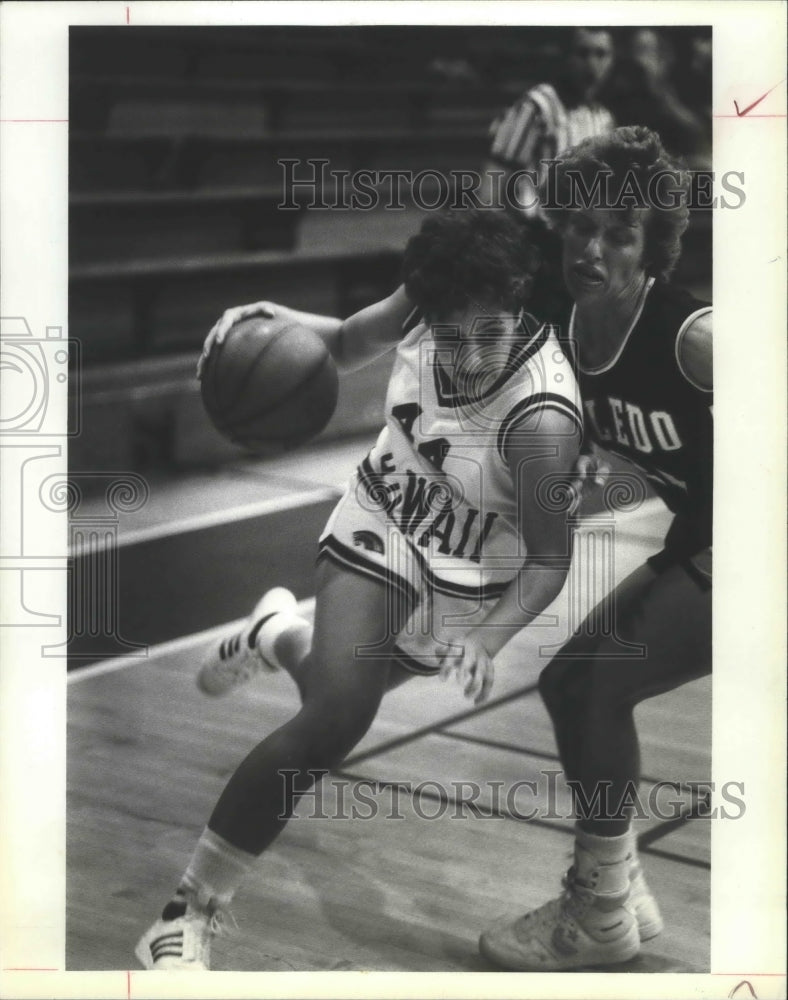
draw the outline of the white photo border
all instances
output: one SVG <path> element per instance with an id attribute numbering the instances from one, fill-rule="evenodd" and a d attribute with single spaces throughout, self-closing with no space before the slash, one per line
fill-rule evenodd
<path id="1" fill-rule="evenodd" d="M 3 820 L 0 859 L 0 995 L 17 997 L 310 996 L 573 997 L 722 997 L 746 978 L 759 997 L 785 997 L 785 629 L 786 197 L 785 4 L 758 0 L 722 2 L 598 2 L 359 3 L 298 3 L 299 23 L 498 24 L 710 24 L 713 28 L 714 170 L 743 172 L 746 201 L 737 211 L 714 211 L 715 387 L 715 521 L 714 672 L 712 781 L 745 781 L 747 812 L 738 822 L 712 824 L 712 974 L 544 975 L 515 974 L 212 973 L 210 977 L 134 972 L 65 972 L 65 662 L 41 657 L 42 636 L 37 628 L 2 628 L 0 684 L 0 816 Z M 36 336 L 53 327 L 67 328 L 67 246 L 68 28 L 72 25 L 152 25 L 293 23 L 295 6 L 289 3 L 133 2 L 128 3 L 7 3 L 2 4 L 0 123 L 2 260 L 2 316 L 23 316 Z M 41 551 L 59 554 L 42 562 L 36 600 L 61 615 L 61 640 L 65 640 L 65 516 L 42 520 Z M 4 490 L 0 602 L 15 600 L 14 552 L 5 545 L 21 512 Z M 53 433 L 39 437 L 36 447 L 58 450 L 66 473 L 66 437 Z M 737 116 L 733 102 L 744 108 L 770 88 L 775 88 L 752 115 Z M 65 419 L 66 386 L 54 386 L 52 404 Z M 38 500 L 20 497 L 26 518 Z M 14 465 L 4 452 L 2 473 L 12 474 Z"/>

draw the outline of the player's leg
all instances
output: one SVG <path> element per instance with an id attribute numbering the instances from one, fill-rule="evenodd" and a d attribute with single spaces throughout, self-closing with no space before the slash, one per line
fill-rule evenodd
<path id="1" fill-rule="evenodd" d="M 554 725 L 561 758 L 568 780 L 582 781 L 589 768 L 589 733 L 599 749 L 598 754 L 610 757 L 613 770 L 622 767 L 627 776 L 639 772 L 639 750 L 631 712 L 636 702 L 674 688 L 709 672 L 711 665 L 711 593 L 698 576 L 692 576 L 681 566 L 674 563 L 657 573 L 647 564 L 636 570 L 595 609 L 590 618 L 615 622 L 614 636 L 593 635 L 584 625 L 539 676 L 540 691 Z M 644 648 L 641 654 L 623 659 L 620 639 Z M 601 731 L 613 714 L 619 723 L 614 734 Z M 592 703 L 595 717 L 588 717 Z"/>
<path id="2" fill-rule="evenodd" d="M 404 597 L 395 596 L 384 584 L 323 561 L 318 568 L 318 590 L 312 651 L 299 667 L 303 703 L 299 712 L 286 724 L 255 747 L 230 779 L 209 821 L 209 828 L 241 849 L 258 856 L 281 831 L 299 795 L 283 797 L 285 787 L 279 772 L 283 767 L 299 773 L 290 787 L 304 792 L 312 785 L 311 771 L 329 768 L 339 763 L 364 735 L 375 715 L 389 681 L 391 647 L 402 615 L 410 612 Z"/>
<path id="3" fill-rule="evenodd" d="M 261 656 L 278 668 L 284 669 L 291 677 L 298 687 L 302 700 L 313 669 L 311 653 L 315 626 L 299 618 L 293 619 L 283 615 L 281 620 L 272 621 L 268 633 L 262 636 L 258 644 Z M 389 663 L 386 687 L 387 692 L 413 678 L 414 674 L 395 660 Z M 392 592 L 389 600 L 396 601 L 400 600 L 396 592 Z M 405 603 L 402 607 L 410 607 Z"/>
<path id="4" fill-rule="evenodd" d="M 282 669 L 287 671 L 296 683 L 302 696 L 313 638 L 312 626 L 299 614 L 295 596 L 284 588 L 276 586 L 261 598 L 244 624 L 236 633 L 210 645 L 197 676 L 197 684 L 205 694 L 224 695 L 261 672 Z M 391 582 L 393 588 L 412 594 L 422 586 L 420 574 L 409 553 L 407 542 L 385 517 L 379 506 L 369 499 L 366 486 L 354 476 L 331 514 L 319 541 L 319 556 L 363 575 Z M 408 672 L 392 669 L 390 684 L 395 684 L 410 676 Z M 367 544 L 359 545 L 358 538 L 364 538 Z"/>
<path id="5" fill-rule="evenodd" d="M 300 795 L 312 786 L 316 774 L 338 764 L 364 735 L 375 716 L 390 673 L 389 655 L 399 624 L 413 609 L 404 597 L 391 598 L 392 590 L 381 582 L 323 561 L 319 566 L 314 636 L 311 653 L 303 663 L 302 678 L 303 706 L 291 719 L 257 745 L 235 771 L 221 795 L 181 881 L 178 892 L 139 943 L 136 956 L 149 968 L 205 968 L 216 913 L 224 908 L 258 857 L 282 830 Z"/>
<path id="6" fill-rule="evenodd" d="M 615 603 L 615 636 L 591 638 L 582 628 L 544 672 L 539 684 L 556 727 L 559 749 L 569 778 L 578 782 L 577 804 L 594 803 L 596 794 L 609 783 L 608 801 L 615 812 L 625 792 L 636 788 L 640 773 L 640 752 L 632 711 L 639 701 L 674 688 L 711 670 L 711 594 L 678 564 L 658 573 L 647 565 L 634 572 L 607 600 Z M 568 873 L 564 895 L 514 922 L 498 924 L 482 936 L 481 948 L 493 961 L 511 968 L 552 970 L 626 960 L 637 952 L 640 938 L 646 939 L 661 930 L 661 917 L 638 868 L 634 839 L 626 812 L 620 815 L 581 815 L 576 832 L 575 863 Z M 620 640 L 645 646 L 643 656 L 621 659 Z"/>
<path id="7" fill-rule="evenodd" d="M 594 836 L 609 838 L 604 844 L 618 843 L 632 857 L 630 896 L 626 905 L 636 916 L 641 940 L 647 940 L 662 931 L 662 920 L 656 902 L 647 885 L 638 860 L 635 839 L 626 813 L 616 810 L 627 792 L 636 792 L 640 776 L 640 749 L 634 719 L 634 707 L 642 700 L 670 690 L 708 673 L 711 667 L 711 593 L 702 576 L 673 563 L 657 575 L 646 565 L 630 576 L 614 594 L 616 630 L 618 637 L 645 646 L 643 657 L 617 660 L 606 654 L 614 651 L 612 639 L 590 644 L 582 635 L 576 636 L 543 673 L 539 683 L 553 720 L 568 779 L 578 782 L 580 807 L 587 811 L 603 781 L 608 782 L 607 803 L 611 818 L 591 812 L 579 819 L 579 837 L 592 844 Z M 581 661 L 565 654 L 586 655 Z"/>
<path id="8" fill-rule="evenodd" d="M 626 642 L 643 645 L 643 655 L 622 659 L 614 636 L 584 646 L 582 635 L 572 640 L 544 672 L 539 684 L 559 733 L 568 776 L 577 781 L 588 803 L 603 779 L 611 783 L 607 798 L 611 809 L 595 815 L 596 809 L 578 819 L 581 829 L 609 837 L 625 833 L 629 822 L 626 815 L 619 815 L 618 803 L 640 779 L 640 753 L 633 712 L 640 701 L 668 691 L 708 673 L 711 668 L 711 591 L 700 586 L 681 565 L 675 564 L 658 574 L 647 565 L 634 572 L 618 589 L 615 616 L 616 635 Z M 578 668 L 565 654 L 587 654 Z"/>

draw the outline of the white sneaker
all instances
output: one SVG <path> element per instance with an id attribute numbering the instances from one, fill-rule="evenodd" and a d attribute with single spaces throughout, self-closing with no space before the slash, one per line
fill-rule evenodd
<path id="1" fill-rule="evenodd" d="M 561 896 L 514 920 L 505 919 L 498 922 L 480 936 L 479 949 L 487 959 L 503 968 L 518 971 L 550 972 L 621 963 L 633 958 L 639 952 L 640 942 L 636 918 L 620 901 L 606 900 L 568 874 L 565 881 L 566 888 Z"/>
<path id="2" fill-rule="evenodd" d="M 135 956 L 146 970 L 210 970 L 210 949 L 213 936 L 221 933 L 226 912 L 219 908 L 200 909 L 190 901 L 184 900 L 183 904 L 173 900 L 165 909 L 165 914 L 171 908 L 176 912 L 182 908 L 181 913 L 169 919 L 160 918 L 146 930 L 135 947 Z"/>
<path id="3" fill-rule="evenodd" d="M 258 603 L 240 631 L 234 635 L 226 638 L 209 650 L 196 678 L 197 685 L 204 694 L 219 696 L 246 682 L 261 670 L 277 671 L 281 667 L 273 653 L 273 632 L 279 630 L 271 625 L 271 619 L 283 612 L 295 613 L 298 604 L 293 594 L 285 588 L 277 587 L 268 591 Z"/>
<path id="4" fill-rule="evenodd" d="M 629 870 L 630 887 L 628 896 L 624 904 L 637 920 L 639 936 L 641 942 L 647 941 L 659 935 L 665 927 L 656 899 L 651 892 L 639 863 L 635 863 Z M 566 889 L 568 884 L 575 876 L 575 870 L 573 865 L 562 879 L 562 885 Z"/>
<path id="5" fill-rule="evenodd" d="M 639 936 L 641 942 L 652 939 L 662 932 L 664 924 L 658 905 L 648 886 L 640 866 L 636 865 L 630 872 L 630 893 L 625 904 L 626 908 L 632 912 L 637 921 Z"/>

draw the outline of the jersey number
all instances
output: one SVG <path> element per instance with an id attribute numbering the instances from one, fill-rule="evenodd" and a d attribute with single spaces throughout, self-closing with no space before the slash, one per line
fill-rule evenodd
<path id="1" fill-rule="evenodd" d="M 443 437 L 424 441 L 417 445 L 417 451 L 434 467 L 439 471 L 443 471 L 443 465 L 450 448 L 450 442 Z M 416 442 L 412 430 L 414 423 L 423 411 L 418 403 L 405 403 L 396 405 L 392 409 L 392 416 L 399 422 L 403 432 L 412 444 Z"/>

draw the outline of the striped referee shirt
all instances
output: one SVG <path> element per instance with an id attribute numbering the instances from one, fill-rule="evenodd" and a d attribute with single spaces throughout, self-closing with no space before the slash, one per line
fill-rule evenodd
<path id="1" fill-rule="evenodd" d="M 490 156 L 494 162 L 511 169 L 539 169 L 540 161 L 553 158 L 572 146 L 587 138 L 605 133 L 614 127 L 614 121 L 609 111 L 600 105 L 583 105 L 570 109 L 566 109 L 552 85 L 544 83 L 532 88 L 492 124 L 490 131 L 492 141 Z"/>

